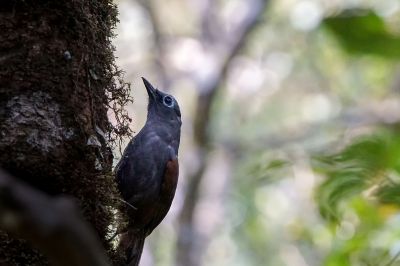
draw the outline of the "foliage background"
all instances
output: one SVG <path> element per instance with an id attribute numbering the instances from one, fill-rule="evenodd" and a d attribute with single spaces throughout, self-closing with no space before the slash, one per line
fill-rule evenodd
<path id="1" fill-rule="evenodd" d="M 181 106 L 184 121 L 180 154 L 181 170 L 179 187 L 172 209 L 166 219 L 147 242 L 141 265 L 272 265 L 276 266 L 359 265 L 400 265 L 397 259 L 400 251 L 400 139 L 399 134 L 400 106 L 399 100 L 400 78 L 398 63 L 400 52 L 399 1 L 395 0 L 259 0 L 189 0 L 145 1 L 119 0 L 120 21 L 115 42 L 118 65 L 126 71 L 126 80 L 131 81 L 135 100 L 130 111 L 134 119 L 133 130 L 139 131 L 146 117 L 146 94 L 139 76 L 144 76 L 157 86 L 174 94 Z M 250 31 L 243 35 L 239 49 L 231 49 L 248 17 L 257 16 Z M 209 104 L 210 116 L 198 110 L 203 103 Z"/>

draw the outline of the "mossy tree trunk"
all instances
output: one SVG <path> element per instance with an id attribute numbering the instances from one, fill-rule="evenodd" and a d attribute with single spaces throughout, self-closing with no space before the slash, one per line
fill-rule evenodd
<path id="1" fill-rule="evenodd" d="M 35 188 L 50 195 L 70 195 L 75 198 L 84 216 L 96 231 L 106 250 L 111 252 L 111 248 L 106 239 L 110 226 L 113 222 L 113 209 L 119 196 L 116 192 L 112 175 L 112 153 L 110 147 L 110 137 L 126 133 L 126 117 L 120 110 L 116 110 L 122 124 L 117 128 L 111 125 L 107 116 L 108 106 L 114 102 L 124 104 L 128 99 L 128 85 L 120 83 L 119 72 L 114 65 L 113 48 L 110 41 L 116 21 L 116 7 L 108 0 L 95 0 L 91 1 L 79 0 L 62 1 L 42 0 L 16 0 L 0 2 L 0 166 L 13 176 Z M 43 265 L 47 263 L 45 258 L 34 250 L 35 246 L 23 240 L 14 239 L 5 232 L 0 232 L 0 265 Z"/>

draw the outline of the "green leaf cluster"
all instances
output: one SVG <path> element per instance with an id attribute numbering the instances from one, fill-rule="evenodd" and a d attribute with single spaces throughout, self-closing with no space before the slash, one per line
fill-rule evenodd
<path id="1" fill-rule="evenodd" d="M 314 169 L 327 178 L 321 183 L 316 192 L 316 198 L 321 215 L 329 221 L 339 221 L 341 216 L 340 203 L 362 194 L 365 197 L 375 202 L 395 204 L 400 204 L 400 134 L 396 129 L 386 130 L 373 135 L 361 137 L 355 140 L 342 150 L 332 155 L 316 156 L 314 165 Z"/>
<path id="2" fill-rule="evenodd" d="M 383 57 L 389 59 L 398 60 L 400 57 L 400 36 L 391 32 L 385 21 L 372 10 L 364 9 L 349 9 L 335 15 L 327 17 L 323 20 L 323 24 L 335 37 L 345 50 L 352 54 L 369 54 Z"/>

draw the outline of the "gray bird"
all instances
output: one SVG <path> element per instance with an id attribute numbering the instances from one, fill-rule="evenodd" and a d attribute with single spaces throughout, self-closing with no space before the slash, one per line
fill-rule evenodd
<path id="1" fill-rule="evenodd" d="M 160 223 L 169 211 L 175 192 L 179 173 L 178 154 L 181 126 L 181 114 L 179 106 L 175 98 L 154 88 L 146 79 L 142 78 L 149 97 L 147 121 L 142 129 L 130 142 L 126 148 L 121 159 L 117 165 L 115 171 L 118 188 L 123 198 L 127 203 L 125 209 L 129 218 L 129 222 L 127 230 L 121 237 L 119 248 L 126 256 L 126 265 L 138 265 L 142 251 L 145 239 Z"/>

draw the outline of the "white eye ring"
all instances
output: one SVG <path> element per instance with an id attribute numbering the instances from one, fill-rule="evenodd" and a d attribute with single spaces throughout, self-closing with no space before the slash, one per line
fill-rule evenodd
<path id="1" fill-rule="evenodd" d="M 169 107 L 173 107 L 174 105 L 174 101 L 172 97 L 168 95 L 167 95 L 163 98 L 163 102 L 165 106 Z"/>

